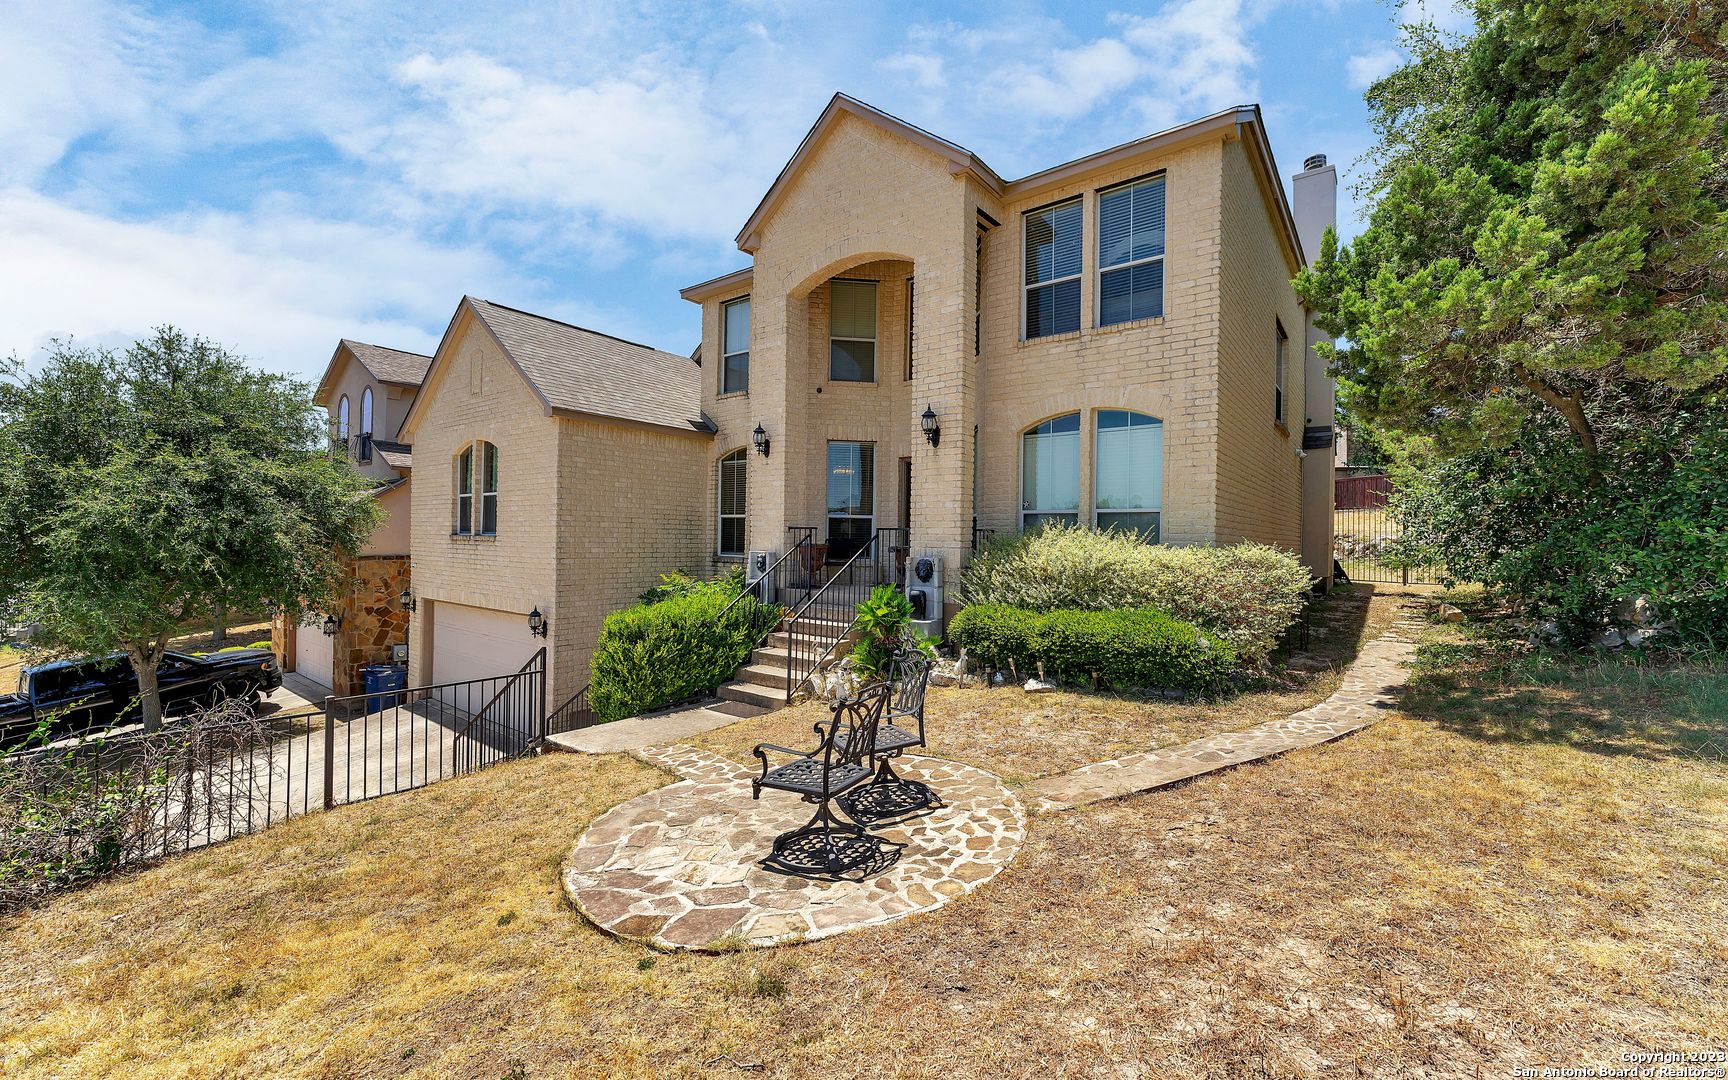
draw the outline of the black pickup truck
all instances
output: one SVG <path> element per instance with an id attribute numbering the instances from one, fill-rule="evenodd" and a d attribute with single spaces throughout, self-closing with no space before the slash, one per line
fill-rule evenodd
<path id="1" fill-rule="evenodd" d="M 0 695 L 0 749 L 25 741 L 43 717 L 50 717 L 50 739 L 103 730 L 121 721 L 132 721 L 141 716 L 136 676 L 126 656 L 118 654 L 102 658 L 54 661 L 21 670 L 16 694 Z M 159 665 L 158 678 L 164 716 L 180 715 L 224 699 L 250 700 L 282 685 L 280 666 L 269 649 L 238 649 L 199 656 L 169 651 Z"/>

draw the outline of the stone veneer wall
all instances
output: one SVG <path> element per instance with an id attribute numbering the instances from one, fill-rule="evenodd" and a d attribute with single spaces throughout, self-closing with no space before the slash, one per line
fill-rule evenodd
<path id="1" fill-rule="evenodd" d="M 331 692 L 338 696 L 358 694 L 364 690 L 360 669 L 366 665 L 391 662 L 393 647 L 406 642 L 410 615 L 401 607 L 399 596 L 410 587 L 410 559 L 404 555 L 367 555 L 351 560 L 347 571 L 356 581 L 351 591 L 335 605 L 342 623 L 332 644 Z M 322 633 L 320 626 L 294 626 L 279 612 L 271 620 L 271 646 L 284 671 L 293 670 L 297 633 Z"/>

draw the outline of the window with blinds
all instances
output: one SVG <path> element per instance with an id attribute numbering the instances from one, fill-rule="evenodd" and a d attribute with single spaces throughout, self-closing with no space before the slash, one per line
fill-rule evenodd
<path id="1" fill-rule="evenodd" d="M 1094 468 L 1095 522 L 1100 529 L 1116 529 L 1135 533 L 1151 544 L 1160 540 L 1162 480 L 1163 437 L 1161 420 L 1147 415 L 1123 410 L 1100 410 L 1096 415 Z"/>
<path id="2" fill-rule="evenodd" d="M 1163 315 L 1165 232 L 1165 180 L 1162 175 L 1100 191 L 1098 213 L 1099 277 L 1099 326 L 1104 326 Z"/>
<path id="3" fill-rule="evenodd" d="M 1052 521 L 1077 522 L 1080 498 L 1080 413 L 1072 413 L 1046 421 L 1023 434 L 1022 461 L 1022 502 L 1021 525 L 1023 530 L 1030 530 Z"/>
<path id="4" fill-rule="evenodd" d="M 718 526 L 717 553 L 722 556 L 741 556 L 745 554 L 745 520 L 747 501 L 747 451 L 742 448 L 723 457 L 718 464 Z"/>
<path id="5" fill-rule="evenodd" d="M 1029 339 L 1079 330 L 1080 325 L 1082 254 L 1082 199 L 1075 199 L 1025 214 L 1025 336 Z"/>
<path id="6" fill-rule="evenodd" d="M 830 283 L 831 361 L 830 381 L 874 382 L 876 377 L 877 296 L 877 283 L 873 281 L 852 281 L 836 279 Z"/>
<path id="7" fill-rule="evenodd" d="M 723 330 L 720 393 L 742 392 L 748 390 L 750 345 L 750 299 L 746 297 L 723 304 Z"/>

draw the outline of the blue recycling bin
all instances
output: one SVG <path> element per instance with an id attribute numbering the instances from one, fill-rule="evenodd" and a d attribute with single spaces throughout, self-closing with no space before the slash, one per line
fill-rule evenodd
<path id="1" fill-rule="evenodd" d="M 406 666 L 394 664 L 365 665 L 361 670 L 366 701 L 366 712 L 371 713 L 395 706 L 401 698 L 400 692 L 406 687 Z"/>

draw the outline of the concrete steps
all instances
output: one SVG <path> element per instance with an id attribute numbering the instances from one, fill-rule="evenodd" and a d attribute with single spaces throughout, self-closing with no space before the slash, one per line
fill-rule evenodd
<path id="1" fill-rule="evenodd" d="M 784 621 L 779 628 L 769 634 L 764 645 L 753 650 L 748 662 L 737 670 L 732 680 L 719 687 L 716 692 L 725 704 L 761 712 L 771 711 L 785 706 L 789 681 L 788 666 L 792 643 Z M 827 651 L 829 664 L 845 652 L 845 641 L 852 624 L 852 612 L 825 605 L 819 605 L 807 613 L 800 624 L 800 633 L 814 634 L 814 640 L 807 638 L 801 642 L 800 653 L 807 651 L 811 659 Z"/>

